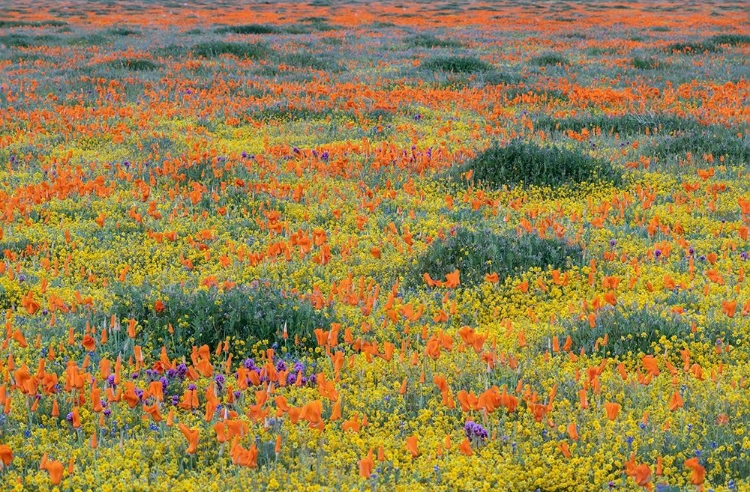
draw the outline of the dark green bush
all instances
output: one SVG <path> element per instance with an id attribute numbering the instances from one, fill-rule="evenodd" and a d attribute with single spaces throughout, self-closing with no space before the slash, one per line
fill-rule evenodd
<path id="1" fill-rule="evenodd" d="M 519 83 L 522 79 L 519 75 L 504 73 L 506 72 L 491 71 L 481 75 L 479 78 L 481 80 L 486 84 L 491 85 L 511 85 Z"/>
<path id="2" fill-rule="evenodd" d="M 632 66 L 637 69 L 642 70 L 649 70 L 660 69 L 664 68 L 664 63 L 654 58 L 645 58 L 635 57 L 632 61 Z"/>
<path id="3" fill-rule="evenodd" d="M 174 284 L 161 289 L 146 285 L 140 286 L 120 285 L 113 289 L 116 297 L 111 311 L 120 319 L 135 319 L 146 328 L 141 335 L 149 339 L 144 346 L 160 347 L 168 337 L 167 324 L 171 323 L 175 331 L 174 339 L 181 341 L 175 348 L 181 355 L 189 354 L 192 346 L 207 344 L 212 348 L 230 336 L 245 341 L 248 348 L 259 340 L 281 341 L 285 323 L 291 340 L 297 335 L 308 344 L 315 344 L 313 332 L 316 328 L 326 328 L 330 325 L 329 312 L 314 309 L 310 303 L 291 294 L 286 294 L 277 287 L 256 283 L 252 285 L 242 285 L 226 291 L 215 289 L 187 289 Z M 160 313 L 155 312 L 154 307 L 156 300 L 164 301 L 165 309 Z"/>
<path id="4" fill-rule="evenodd" d="M 106 33 L 110 35 L 121 36 L 125 37 L 129 36 L 133 36 L 140 35 L 140 31 L 133 29 L 125 27 L 116 27 L 107 30 Z"/>
<path id="5" fill-rule="evenodd" d="M 307 68 L 317 70 L 340 71 L 342 67 L 329 58 L 325 58 L 308 52 L 298 52 L 296 53 L 289 53 L 281 57 L 281 62 L 287 65 L 300 68 Z"/>
<path id="6" fill-rule="evenodd" d="M 245 25 L 238 25 L 221 27 L 216 30 L 217 33 L 231 33 L 243 35 L 254 34 L 275 34 L 281 32 L 276 26 L 260 24 L 247 24 Z"/>
<path id="7" fill-rule="evenodd" d="M 672 315 L 663 316 L 652 310 L 641 308 L 634 309 L 609 309 L 601 311 L 597 317 L 594 329 L 590 328 L 588 320 L 577 320 L 569 333 L 573 342 L 573 350 L 578 351 L 582 348 L 588 353 L 592 353 L 597 340 L 608 334 L 608 343 L 606 347 L 600 347 L 599 351 L 610 352 L 615 356 L 623 356 L 630 352 L 648 354 L 652 352 L 651 345 L 663 336 L 669 337 L 676 336 L 683 341 L 690 338 L 690 325 L 685 319 Z"/>
<path id="8" fill-rule="evenodd" d="M 706 41 L 715 45 L 727 45 L 734 46 L 739 45 L 750 44 L 750 35 L 730 34 L 714 35 L 706 40 Z"/>
<path id="9" fill-rule="evenodd" d="M 35 36 L 20 34 L 10 34 L 6 35 L 0 36 L 0 45 L 4 45 L 11 48 L 13 47 L 20 48 L 32 47 L 42 45 L 46 45 L 53 41 L 58 41 L 57 37 L 49 35 L 43 35 Z"/>
<path id="10" fill-rule="evenodd" d="M 444 39 L 428 34 L 417 34 L 419 35 L 412 36 L 405 39 L 406 44 L 412 47 L 435 48 L 456 48 L 462 46 L 460 42 L 450 39 Z"/>
<path id="11" fill-rule="evenodd" d="M 471 73 L 488 71 L 494 68 L 488 63 L 475 57 L 463 56 L 443 56 L 441 57 L 435 57 L 428 60 L 421 65 L 425 70 L 439 71 L 457 73 Z"/>
<path id="12" fill-rule="evenodd" d="M 160 65 L 148 59 L 139 59 L 122 59 L 110 61 L 105 65 L 115 68 L 121 68 L 133 71 L 151 71 L 159 69 Z"/>
<path id="13" fill-rule="evenodd" d="M 495 189 L 504 185 L 515 186 L 543 186 L 558 187 L 564 185 L 573 185 L 586 182 L 610 182 L 616 185 L 621 183 L 622 179 L 621 173 L 610 165 L 581 152 L 558 147 L 541 147 L 535 144 L 516 139 L 505 146 L 493 145 L 462 166 L 451 172 L 452 176 L 456 178 L 469 171 L 473 171 L 472 180 Z"/>
<path id="14" fill-rule="evenodd" d="M 546 115 L 534 119 L 534 128 L 540 130 L 566 132 L 570 130 L 578 132 L 585 128 L 591 130 L 598 128 L 605 134 L 617 133 L 621 136 L 644 133 L 647 127 L 652 131 L 656 128 L 659 134 L 670 134 L 678 131 L 697 130 L 705 127 L 699 122 L 693 119 L 682 118 L 670 115 L 658 115 L 643 117 L 632 115 L 609 116 L 605 115 L 558 118 Z"/>
<path id="15" fill-rule="evenodd" d="M 697 129 L 661 137 L 643 151 L 647 154 L 664 159 L 671 157 L 683 157 L 689 152 L 696 158 L 700 159 L 705 154 L 711 154 L 715 159 L 724 156 L 737 163 L 746 164 L 750 161 L 750 146 L 747 141 L 737 136 L 736 132 L 729 129 L 716 127 L 706 127 L 702 129 Z"/>
<path id="16" fill-rule="evenodd" d="M 199 57 L 212 58 L 224 55 L 231 55 L 240 58 L 246 58 L 255 59 L 262 58 L 270 54 L 270 50 L 266 45 L 258 43 L 239 43 L 216 41 L 210 41 L 195 45 L 192 49 L 193 55 Z"/>
<path id="17" fill-rule="evenodd" d="M 545 54 L 532 58 L 529 62 L 529 64 L 539 66 L 569 65 L 569 61 L 564 57 L 560 55 L 552 53 Z"/>
<path id="18" fill-rule="evenodd" d="M 582 249 L 578 246 L 570 246 L 566 242 L 555 239 L 543 239 L 536 234 L 527 234 L 520 236 L 499 235 L 487 230 L 473 231 L 460 227 L 455 233 L 447 236 L 445 240 L 435 240 L 419 258 L 405 280 L 408 285 L 416 286 L 424 284 L 423 274 L 427 273 L 435 280 L 444 280 L 446 275 L 456 269 L 460 269 L 460 281 L 462 285 L 475 285 L 484 281 L 486 274 L 497 273 L 501 280 L 533 268 L 542 268 L 563 269 L 575 265 L 581 266 L 584 261 Z"/>
<path id="19" fill-rule="evenodd" d="M 665 48 L 666 52 L 671 53 L 697 54 L 721 51 L 721 48 L 709 41 L 705 41 L 701 42 L 684 42 L 672 43 Z"/>
<path id="20" fill-rule="evenodd" d="M 56 20 L 34 21 L 20 21 L 4 20 L 0 20 L 0 28 L 27 27 L 42 27 L 46 26 L 53 27 L 62 27 L 67 26 L 67 22 Z"/>

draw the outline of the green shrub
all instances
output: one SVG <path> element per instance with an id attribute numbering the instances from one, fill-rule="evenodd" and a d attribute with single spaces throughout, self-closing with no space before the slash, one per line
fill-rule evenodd
<path id="1" fill-rule="evenodd" d="M 443 240 L 435 240 L 419 258 L 405 280 L 408 285 L 416 286 L 424 284 L 423 274 L 427 273 L 435 280 L 444 280 L 445 275 L 457 269 L 460 271 L 460 281 L 462 285 L 475 285 L 484 281 L 486 274 L 497 273 L 501 280 L 533 268 L 541 268 L 564 269 L 574 265 L 582 265 L 584 261 L 582 249 L 578 246 L 570 246 L 566 242 L 555 239 L 544 239 L 535 234 L 527 234 L 520 236 L 499 235 L 487 230 L 473 231 L 464 228 L 460 228 Z"/>
<path id="2" fill-rule="evenodd" d="M 532 58 L 529 62 L 529 64 L 539 66 L 544 66 L 569 65 L 569 61 L 564 57 L 560 55 L 552 53 L 545 54 Z"/>
<path id="3" fill-rule="evenodd" d="M 654 58 L 645 58 L 635 57 L 632 61 L 632 66 L 637 69 L 642 70 L 649 70 L 660 69 L 664 68 L 664 63 Z"/>
<path id="4" fill-rule="evenodd" d="M 243 35 L 256 34 L 275 34 L 281 32 L 276 26 L 260 24 L 247 24 L 245 25 L 238 25 L 221 27 L 216 30 L 217 33 L 231 33 Z"/>
<path id="5" fill-rule="evenodd" d="M 457 73 L 471 73 L 488 71 L 492 69 L 492 65 L 484 61 L 474 57 L 464 56 L 444 56 L 440 57 L 435 57 L 428 60 L 421 65 L 425 70 L 439 71 Z"/>
<path id="6" fill-rule="evenodd" d="M 715 45 L 727 45 L 734 46 L 739 45 L 750 44 L 750 35 L 730 34 L 714 35 L 706 40 L 708 42 Z"/>
<path id="7" fill-rule="evenodd" d="M 41 45 L 46 45 L 53 41 L 58 41 L 57 37 L 49 35 L 43 35 L 35 36 L 20 34 L 10 34 L 6 35 L 0 36 L 0 44 L 10 48 L 22 48 L 33 47 Z"/>
<path id="8" fill-rule="evenodd" d="M 106 65 L 115 68 L 120 68 L 135 71 L 153 71 L 159 69 L 160 65 L 150 60 L 135 58 L 133 59 L 120 59 L 107 62 Z"/>
<path id="9" fill-rule="evenodd" d="M 246 58 L 255 59 L 262 58 L 268 55 L 270 51 L 266 45 L 258 43 L 239 43 L 216 41 L 210 41 L 195 45 L 192 49 L 193 55 L 199 57 L 212 58 L 224 55 L 231 55 L 240 58 Z"/>
<path id="10" fill-rule="evenodd" d="M 406 44 L 413 47 L 434 48 L 456 48 L 462 46 L 460 42 L 450 39 L 444 39 L 428 34 L 417 34 L 419 35 L 412 36 L 405 39 Z"/>
<path id="11" fill-rule="evenodd" d="M 669 337 L 676 336 L 680 339 L 686 340 L 690 335 L 690 326 L 685 320 L 673 315 L 663 316 L 652 310 L 642 308 L 638 309 L 607 309 L 600 312 L 596 319 L 594 328 L 590 327 L 588 320 L 577 320 L 569 333 L 573 343 L 573 350 L 578 351 L 582 348 L 588 353 L 592 353 L 597 340 L 608 334 L 608 343 L 606 347 L 600 347 L 598 351 L 609 351 L 615 356 L 623 356 L 630 352 L 648 354 L 652 352 L 651 345 L 663 336 Z"/>
<path id="12" fill-rule="evenodd" d="M 596 317 L 594 329 L 590 327 L 588 320 L 577 320 L 573 322 L 569 333 L 573 342 L 572 350 L 578 351 L 582 348 L 588 353 L 592 353 L 597 340 L 608 336 L 608 345 L 599 347 L 598 352 L 609 352 L 616 357 L 625 356 L 630 352 L 634 354 L 652 354 L 654 350 L 652 344 L 658 343 L 663 336 L 669 339 L 673 337 L 686 343 L 696 338 L 709 342 L 709 346 L 715 344 L 717 339 L 722 339 L 722 343 L 731 345 L 739 342 L 739 336 L 724 324 L 715 322 L 709 322 L 699 327 L 699 332 L 692 333 L 692 322 L 684 316 L 667 312 L 661 312 L 653 307 L 636 307 L 604 309 Z M 663 350 L 662 346 L 656 350 Z"/>
<path id="13" fill-rule="evenodd" d="M 117 27 L 106 30 L 106 33 L 110 35 L 121 36 L 123 37 L 141 35 L 140 31 L 132 29 L 125 27 Z"/>
<path id="14" fill-rule="evenodd" d="M 725 128 L 711 127 L 706 127 L 661 137 L 643 151 L 647 154 L 664 159 L 671 157 L 681 157 L 689 153 L 699 159 L 705 154 L 711 154 L 715 159 L 724 156 L 733 161 L 744 164 L 750 163 L 750 146 L 748 142 L 737 136 L 737 133 Z"/>
<path id="15" fill-rule="evenodd" d="M 535 144 L 516 139 L 505 146 L 493 145 L 451 173 L 454 178 L 469 171 L 473 171 L 472 179 L 489 187 L 496 188 L 506 185 L 513 186 L 544 186 L 557 187 L 569 184 L 573 185 L 585 182 L 610 182 L 616 185 L 621 183 L 622 179 L 621 173 L 610 165 L 581 152 L 558 147 L 541 147 Z"/>
<path id="16" fill-rule="evenodd" d="M 701 123 L 693 119 L 682 118 L 670 115 L 656 115 L 644 117 L 629 114 L 616 116 L 601 115 L 595 116 L 590 115 L 573 117 L 560 118 L 544 115 L 534 119 L 534 128 L 539 130 L 565 132 L 569 130 L 579 132 L 585 128 L 591 130 L 598 127 L 604 135 L 616 133 L 622 136 L 643 133 L 647 127 L 652 131 L 656 128 L 659 134 L 670 134 L 674 132 L 705 128 Z"/>
<path id="17" fill-rule="evenodd" d="M 506 72 L 493 71 L 487 72 L 477 77 L 486 84 L 491 85 L 511 85 L 518 84 L 522 80 L 519 75 L 504 73 Z"/>
<path id="18" fill-rule="evenodd" d="M 53 27 L 63 27 L 68 25 L 66 22 L 57 20 L 33 21 L 20 21 L 4 20 L 0 20 L 0 28 L 27 27 L 42 27 L 46 26 Z"/>
<path id="19" fill-rule="evenodd" d="M 147 285 L 139 286 L 121 285 L 114 288 L 115 300 L 111 311 L 120 319 L 133 319 L 146 328 L 141 335 L 149 339 L 144 345 L 158 347 L 169 337 L 167 327 L 170 322 L 175 330 L 174 339 L 180 341 L 175 348 L 181 355 L 189 354 L 192 346 L 207 344 L 213 348 L 228 337 L 234 337 L 244 341 L 247 349 L 260 340 L 281 341 L 285 324 L 291 340 L 296 336 L 310 345 L 314 343 L 313 329 L 329 327 L 329 310 L 315 310 L 309 302 L 302 300 L 275 287 L 254 282 L 254 284 L 239 286 L 226 291 L 215 289 L 186 289 L 176 284 L 159 289 Z M 166 308 L 158 314 L 154 309 L 156 300 L 161 300 Z"/>
<path id="20" fill-rule="evenodd" d="M 307 68 L 315 70 L 340 71 L 342 67 L 329 58 L 324 58 L 308 52 L 298 52 L 287 54 L 281 57 L 281 62 L 287 65 L 300 68 Z"/>
<path id="21" fill-rule="evenodd" d="M 697 54 L 721 51 L 721 48 L 709 41 L 705 41 L 701 42 L 684 42 L 673 43 L 667 46 L 665 49 L 668 53 Z"/>

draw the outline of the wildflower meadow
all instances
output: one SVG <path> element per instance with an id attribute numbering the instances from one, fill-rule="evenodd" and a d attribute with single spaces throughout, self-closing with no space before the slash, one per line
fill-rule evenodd
<path id="1" fill-rule="evenodd" d="M 750 30 L 746 2 L 609 1 L 344 2 L 317 0 L 296 2 L 0 0 L 0 327 L 0 490 L 121 491 L 299 491 L 749 491 L 750 487 Z"/>

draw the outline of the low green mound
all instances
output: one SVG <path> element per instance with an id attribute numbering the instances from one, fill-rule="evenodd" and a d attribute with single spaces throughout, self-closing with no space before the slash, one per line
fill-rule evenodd
<path id="1" fill-rule="evenodd" d="M 199 57 L 212 58 L 224 55 L 232 55 L 241 58 L 260 59 L 270 54 L 270 50 L 265 44 L 257 43 L 240 43 L 216 41 L 211 41 L 198 44 L 192 48 L 193 55 Z"/>
<path id="2" fill-rule="evenodd" d="M 579 151 L 556 147 L 541 147 L 535 144 L 519 140 L 514 140 L 505 146 L 493 145 L 452 173 L 464 174 L 469 171 L 473 171 L 472 179 L 486 186 L 498 188 L 504 185 L 517 186 L 539 186 L 558 187 L 564 185 L 572 185 L 588 182 L 608 182 L 618 185 L 622 179 L 621 173 L 612 166 Z"/>
<path id="3" fill-rule="evenodd" d="M 167 325 L 171 323 L 175 332 L 174 340 L 182 341 L 174 347 L 181 355 L 189 354 L 192 346 L 207 344 L 213 348 L 228 337 L 243 341 L 248 350 L 255 343 L 262 340 L 281 342 L 285 325 L 291 341 L 298 335 L 303 344 L 312 345 L 316 341 L 313 332 L 316 328 L 327 328 L 330 324 L 328 311 L 314 309 L 310 303 L 271 285 L 256 282 L 250 285 L 237 286 L 228 290 L 214 288 L 188 289 L 175 284 L 158 290 L 149 286 L 121 286 L 115 289 L 115 301 L 111 311 L 120 319 L 135 319 L 144 329 L 142 335 L 148 339 L 151 346 L 158 348 L 170 338 Z M 156 301 L 163 302 L 163 310 L 157 311 Z"/>
<path id="4" fill-rule="evenodd" d="M 501 281 L 508 277 L 517 275 L 532 268 L 548 269 L 564 269 L 574 266 L 580 266 L 584 263 L 583 250 L 578 246 L 572 246 L 563 241 L 555 239 L 542 238 L 535 234 L 525 234 L 521 236 L 500 235 L 487 230 L 472 231 L 460 228 L 442 240 L 435 240 L 417 260 L 406 279 L 407 284 L 415 286 L 424 284 L 423 274 L 427 272 L 433 280 L 443 281 L 448 273 L 459 270 L 461 285 L 475 285 L 483 282 L 486 275 L 496 273 Z"/>
<path id="5" fill-rule="evenodd" d="M 444 56 L 432 58 L 422 63 L 421 67 L 427 70 L 448 72 L 455 73 L 472 73 L 488 71 L 494 68 L 490 64 L 476 57 L 462 56 Z"/>

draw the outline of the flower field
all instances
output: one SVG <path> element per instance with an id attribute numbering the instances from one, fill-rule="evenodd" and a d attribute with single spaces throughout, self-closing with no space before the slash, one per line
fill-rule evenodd
<path id="1" fill-rule="evenodd" d="M 478 2 L 290 3 L 33 1 L 0 2 L 0 305 L 5 330 L 0 353 L 0 490 L 275 490 L 750 491 L 750 81 L 750 27 L 744 2 Z"/>

